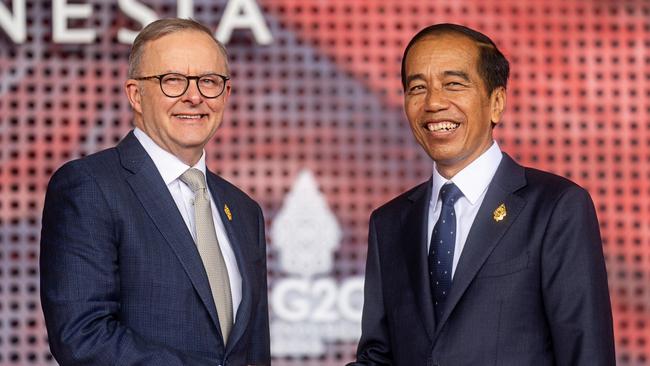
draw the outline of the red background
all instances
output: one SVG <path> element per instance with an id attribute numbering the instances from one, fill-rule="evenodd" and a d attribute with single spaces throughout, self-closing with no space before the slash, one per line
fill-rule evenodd
<path id="1" fill-rule="evenodd" d="M 210 167 L 255 197 L 262 204 L 269 228 L 299 170 L 311 169 L 342 228 L 343 238 L 335 259 L 335 278 L 363 274 L 367 220 L 371 209 L 429 176 L 432 164 L 413 139 L 403 114 L 399 67 L 403 46 L 421 27 L 438 22 L 457 22 L 482 31 L 493 38 L 512 63 L 507 111 L 496 135 L 500 146 L 522 163 L 569 177 L 589 190 L 598 209 L 608 270 L 619 365 L 648 365 L 650 361 L 650 3 L 646 1 L 513 1 L 320 1 L 258 0 L 274 39 L 269 46 L 256 45 L 250 31 L 237 31 L 229 43 L 234 92 L 225 123 L 207 148 Z M 129 46 L 117 43 L 116 34 L 121 27 L 140 28 L 118 9 L 117 1 L 93 1 L 93 16 L 69 25 L 97 29 L 99 36 L 94 44 L 59 45 L 51 42 L 52 14 L 50 1 L 27 1 L 28 42 L 16 45 L 0 29 L 0 365 L 51 365 L 38 295 L 38 246 L 43 195 L 51 173 L 65 161 L 114 145 L 131 127 L 129 106 L 123 92 Z M 300 365 L 339 365 L 352 359 L 355 344 L 330 344 L 327 355 L 317 358 L 280 358 L 273 364 Z M 195 18 L 216 30 L 226 1 L 194 1 Z M 161 17 L 176 15 L 176 1 L 145 1 Z M 273 243 L 269 243 L 269 285 L 280 276 Z"/>

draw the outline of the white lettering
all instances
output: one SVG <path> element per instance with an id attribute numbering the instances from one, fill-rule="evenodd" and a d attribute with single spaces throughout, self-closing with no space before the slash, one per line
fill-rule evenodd
<path id="1" fill-rule="evenodd" d="M 337 293 L 337 286 L 333 279 L 329 278 L 325 278 L 316 281 L 312 289 L 313 299 L 315 302 L 314 310 L 311 319 L 318 322 L 330 322 L 338 320 L 339 316 L 335 309 Z"/>
<path id="2" fill-rule="evenodd" d="M 265 22 L 258 4 L 253 0 L 229 0 L 227 4 L 219 26 L 215 35 L 215 37 L 223 43 L 227 44 L 232 36 L 233 30 L 238 28 L 243 29 L 250 29 L 257 43 L 263 45 L 267 45 L 271 43 L 273 39 L 270 31 Z"/>
<path id="3" fill-rule="evenodd" d="M 350 278 L 343 282 L 341 286 L 338 298 L 338 308 L 343 318 L 355 322 L 361 322 L 363 303 L 363 296 L 364 278 L 359 276 Z"/>
<path id="4" fill-rule="evenodd" d="M 215 37 L 225 44 L 229 42 L 235 29 L 246 29 L 251 31 L 256 42 L 261 45 L 269 45 L 274 39 L 265 21 L 260 7 L 255 0 L 229 0 L 226 5 L 220 23 L 215 32 Z M 93 8 L 91 4 L 77 3 L 68 3 L 68 0 L 52 0 L 52 43 L 75 43 L 86 44 L 96 42 L 98 30 L 89 28 L 69 28 L 69 20 L 84 20 L 92 16 Z M 14 43 L 24 43 L 27 38 L 27 25 L 26 0 L 12 0 L 11 5 L 11 12 L 5 2 L 0 1 L 0 27 Z M 136 0 L 117 0 L 119 9 L 126 15 L 144 27 L 159 18 L 155 11 Z M 177 17 L 182 18 L 192 18 L 194 14 L 193 0 L 177 0 Z M 139 31 L 122 28 L 117 31 L 117 38 L 120 43 L 129 44 L 133 42 Z"/>
<path id="5" fill-rule="evenodd" d="M 331 276 L 314 280 L 297 277 L 281 279 L 275 283 L 270 295 L 270 304 L 274 316 L 270 324 L 272 337 L 271 351 L 274 356 L 297 355 L 310 355 L 314 356 L 324 354 L 326 344 L 333 342 L 345 342 L 358 340 L 361 329 L 361 320 L 363 304 L 363 286 L 364 280 L 362 276 L 348 277 L 339 284 Z"/>
<path id="6" fill-rule="evenodd" d="M 4 3 L 0 2 L 0 26 L 15 43 L 23 43 L 26 39 L 26 0 L 13 0 L 12 5 L 13 16 L 5 6 Z"/>
<path id="7" fill-rule="evenodd" d="M 364 280 L 362 276 L 349 278 L 338 284 L 331 278 L 324 278 L 313 281 L 302 278 L 291 278 L 283 279 L 277 282 L 272 292 L 271 301 L 274 312 L 280 318 L 292 322 L 308 320 L 318 322 L 333 322 L 342 318 L 352 322 L 360 322 L 361 318 L 363 299 L 363 288 Z"/>
<path id="8" fill-rule="evenodd" d="M 88 18 L 92 13 L 92 5 L 88 4 L 68 4 L 66 0 L 54 0 L 52 10 L 53 22 L 53 31 L 52 38 L 54 43 L 92 43 L 96 37 L 96 33 L 94 30 L 85 28 L 73 29 L 68 29 L 68 19 L 79 19 Z"/>
<path id="9" fill-rule="evenodd" d="M 305 296 L 309 291 L 309 282 L 301 279 L 286 279 L 281 281 L 276 285 L 272 294 L 271 302 L 275 313 L 281 318 L 291 322 L 296 322 L 305 320 L 309 316 L 310 308 L 309 299 Z"/>
<path id="10" fill-rule="evenodd" d="M 157 15 L 153 10 L 134 0 L 118 0 L 118 7 L 127 15 L 141 24 L 143 27 L 158 19 Z M 122 28 L 118 30 L 117 38 L 120 43 L 128 44 L 132 44 L 139 31 L 134 31 Z"/>
<path id="11" fill-rule="evenodd" d="M 193 1 L 191 0 L 177 0 L 177 17 L 180 18 L 192 18 L 193 16 Z"/>

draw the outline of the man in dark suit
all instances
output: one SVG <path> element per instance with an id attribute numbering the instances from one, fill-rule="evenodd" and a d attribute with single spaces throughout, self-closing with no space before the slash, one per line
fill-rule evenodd
<path id="1" fill-rule="evenodd" d="M 433 177 L 380 207 L 371 215 L 361 338 L 355 365 L 431 365 L 454 366 L 497 365 L 502 366 L 543 365 L 590 366 L 615 364 L 611 311 L 598 222 L 589 194 L 574 183 L 549 173 L 521 166 L 500 150 L 492 135 L 493 128 L 500 120 L 506 104 L 506 84 L 509 72 L 509 63 L 488 37 L 466 27 L 450 24 L 439 24 L 424 29 L 411 40 L 404 53 L 402 69 L 406 114 L 415 137 L 434 162 Z"/>
<path id="2" fill-rule="evenodd" d="M 44 210 L 41 244 L 41 297 L 52 354 L 61 365 L 165 365 L 269 365 L 270 359 L 264 221 L 259 205 L 234 186 L 206 169 L 204 147 L 220 125 L 230 92 L 229 71 L 226 51 L 207 28 L 191 20 L 165 19 L 154 22 L 143 29 L 133 44 L 125 90 L 134 112 L 135 128 L 115 147 L 66 164 L 54 174 L 48 187 Z"/>

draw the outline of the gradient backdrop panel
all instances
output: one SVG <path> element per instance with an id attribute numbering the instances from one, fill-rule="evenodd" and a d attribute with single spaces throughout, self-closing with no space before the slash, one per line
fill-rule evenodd
<path id="1" fill-rule="evenodd" d="M 252 195 L 263 207 L 267 223 L 269 288 L 274 365 L 340 365 L 353 359 L 359 333 L 368 218 L 372 209 L 430 176 L 431 162 L 414 141 L 403 113 L 399 69 L 402 51 L 411 36 L 428 24 L 453 21 L 481 30 L 492 37 L 511 61 L 512 72 L 505 118 L 495 132 L 501 148 L 526 165 L 554 172 L 578 182 L 590 191 L 599 213 L 613 306 L 618 365 L 650 365 L 650 1 L 578 1 L 434 1 L 252 0 L 243 2 L 256 5 L 273 40 L 264 46 L 250 29 L 236 29 L 227 43 L 231 58 L 233 93 L 223 126 L 208 147 L 208 166 Z M 115 1 L 0 1 L 0 15 L 19 17 L 14 5 L 25 4 L 26 40 L 15 43 L 6 29 L 0 29 L 0 365 L 53 365 L 40 306 L 38 265 L 41 209 L 47 182 L 55 169 L 65 162 L 113 145 L 131 129 L 131 111 L 122 89 L 126 75 L 129 46 L 117 40 L 120 29 L 139 30 L 141 25 Z M 193 10 L 194 17 L 216 31 L 229 1 L 175 1 L 151 0 L 138 2 L 160 17 L 176 16 L 180 6 Z M 54 41 L 55 2 L 90 6 L 89 15 L 66 22 L 68 29 L 90 29 L 96 33 L 91 43 Z"/>

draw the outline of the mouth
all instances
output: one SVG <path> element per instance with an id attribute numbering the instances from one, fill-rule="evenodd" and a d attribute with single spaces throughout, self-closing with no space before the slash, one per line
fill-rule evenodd
<path id="1" fill-rule="evenodd" d="M 422 127 L 430 132 L 448 132 L 456 130 L 461 124 L 456 122 L 450 121 L 440 121 L 438 122 L 425 122 Z"/>
<path id="2" fill-rule="evenodd" d="M 207 114 L 175 114 L 173 115 L 176 119 L 177 118 L 190 121 L 194 120 L 198 120 L 202 118 L 207 117 Z"/>

